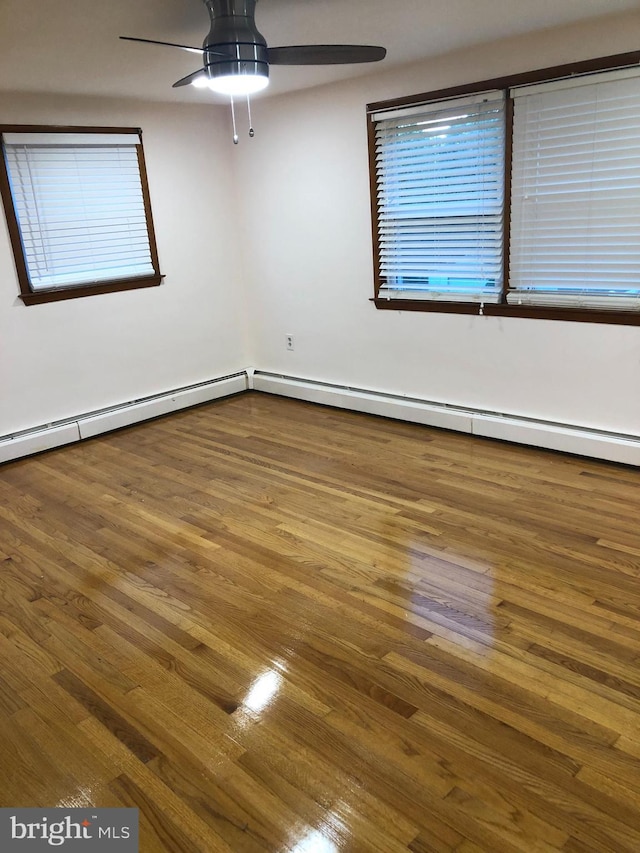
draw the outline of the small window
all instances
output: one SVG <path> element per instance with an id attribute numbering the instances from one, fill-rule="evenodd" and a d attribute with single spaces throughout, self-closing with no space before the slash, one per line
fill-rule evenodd
<path id="1" fill-rule="evenodd" d="M 13 128 L 1 128 L 3 157 L 0 183 L 23 301 L 30 304 L 157 285 L 161 282 L 152 220 L 140 130 L 127 129 L 101 130 L 78 128 Z"/>

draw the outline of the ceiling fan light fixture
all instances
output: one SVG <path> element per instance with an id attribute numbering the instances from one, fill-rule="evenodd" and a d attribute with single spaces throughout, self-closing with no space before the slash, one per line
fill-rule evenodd
<path id="1" fill-rule="evenodd" d="M 235 114 L 234 98 L 246 97 L 249 122 L 249 137 L 255 136 L 251 121 L 250 96 L 268 87 L 270 65 L 334 65 L 376 62 L 385 58 L 386 50 L 381 46 L 337 44 L 296 45 L 270 48 L 254 22 L 257 0 L 203 0 L 210 16 L 211 25 L 201 49 L 180 44 L 128 37 L 123 39 L 173 47 L 201 55 L 202 67 L 173 83 L 174 88 L 191 84 L 199 88 L 206 88 L 230 98 L 233 126 L 233 142 L 238 143 Z"/>
<path id="2" fill-rule="evenodd" d="M 263 90 L 268 86 L 269 80 L 267 75 L 251 73 L 251 74 L 236 73 L 234 74 L 226 74 L 206 79 L 206 85 L 213 91 L 220 94 L 231 96 L 242 96 L 254 94 Z"/>

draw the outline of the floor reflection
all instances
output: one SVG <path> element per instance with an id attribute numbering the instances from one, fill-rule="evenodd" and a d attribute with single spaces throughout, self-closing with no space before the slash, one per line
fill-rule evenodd
<path id="1" fill-rule="evenodd" d="M 247 709 L 256 713 L 264 711 L 272 704 L 282 684 L 282 676 L 277 672 L 273 670 L 269 670 L 258 677 L 251 686 L 247 695 L 241 704 Z"/>
<path id="2" fill-rule="evenodd" d="M 291 853 L 339 853 L 339 849 L 334 842 L 319 830 L 315 829 L 309 832 L 303 839 L 299 841 L 293 849 Z"/>

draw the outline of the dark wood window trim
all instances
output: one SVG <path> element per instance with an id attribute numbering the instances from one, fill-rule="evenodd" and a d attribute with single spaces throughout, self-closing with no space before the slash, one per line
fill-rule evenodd
<path id="1" fill-rule="evenodd" d="M 141 140 L 136 146 L 151 259 L 154 273 L 150 275 L 112 280 L 46 289 L 32 290 L 23 249 L 21 233 L 15 210 L 4 151 L 0 157 L 0 192 L 5 212 L 20 288 L 20 297 L 26 305 L 31 305 L 157 286 L 161 284 L 164 277 L 160 272 L 143 146 Z M 0 125 L 0 135 L 7 133 L 125 134 L 137 134 L 142 140 L 142 132 L 140 128 L 121 127 L 51 126 L 41 125 Z"/>
<path id="2" fill-rule="evenodd" d="M 124 279 L 104 282 L 99 284 L 62 287 L 57 289 L 43 289 L 36 292 L 30 290 L 26 293 L 23 289 L 19 295 L 25 305 L 33 305 L 78 298 L 157 286 L 162 283 L 163 275 L 151 276 L 153 277 Z"/>
<path id="3" fill-rule="evenodd" d="M 460 314 L 505 317 L 517 317 L 533 319 L 540 319 L 624 325 L 640 325 L 640 313 L 607 310 L 508 305 L 507 303 L 486 303 L 482 305 L 469 302 L 448 302 L 442 301 L 390 299 L 374 297 L 370 300 L 378 310 Z"/>
<path id="4" fill-rule="evenodd" d="M 513 126 L 513 101 L 508 96 L 508 90 L 516 86 L 553 81 L 574 76 L 640 65 L 640 50 L 526 72 L 418 94 L 410 96 L 371 103 L 367 105 L 367 126 L 372 223 L 372 235 L 374 270 L 374 297 L 370 300 L 379 310 L 412 311 L 434 313 L 451 313 L 506 317 L 513 317 L 640 326 L 640 312 L 597 309 L 530 306 L 506 304 L 509 264 L 510 215 L 511 161 Z M 375 152 L 375 125 L 373 115 L 382 111 L 428 104 L 491 90 L 504 90 L 506 95 L 505 183 L 504 250 L 504 279 L 502 299 L 501 303 L 451 302 L 380 297 L 381 279 L 379 268 L 379 244 L 377 214 L 377 182 Z"/>

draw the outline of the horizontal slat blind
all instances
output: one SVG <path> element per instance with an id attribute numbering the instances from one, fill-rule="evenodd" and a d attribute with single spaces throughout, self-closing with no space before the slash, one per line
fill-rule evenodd
<path id="1" fill-rule="evenodd" d="M 640 77 L 636 75 L 627 79 L 607 79 L 601 75 L 587 84 L 583 78 L 576 87 L 567 81 L 528 93 L 526 89 L 515 93 L 511 222 L 510 303 L 638 310 L 640 306 Z"/>
<path id="2" fill-rule="evenodd" d="M 33 291 L 154 275 L 137 152 L 138 136 L 115 138 L 98 134 L 74 137 L 73 142 L 51 134 L 41 138 L 35 133 L 32 140 L 14 139 L 8 134 L 4 141 L 5 153 L 14 205 L 20 229 L 30 284 Z"/>
<path id="3" fill-rule="evenodd" d="M 423 107 L 418 111 L 400 111 L 387 117 L 375 115 L 376 174 L 377 190 L 378 262 L 382 297 L 494 302 L 499 300 L 502 281 L 504 178 L 504 101 L 500 92 L 479 95 L 475 101 L 468 98 Z"/>

